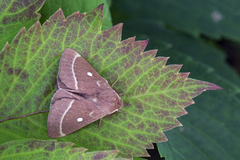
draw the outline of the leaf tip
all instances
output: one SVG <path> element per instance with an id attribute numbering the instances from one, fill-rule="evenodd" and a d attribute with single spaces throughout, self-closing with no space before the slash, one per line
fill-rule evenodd
<path id="1" fill-rule="evenodd" d="M 51 16 L 49 16 L 51 17 L 47 20 L 51 22 L 51 21 L 55 23 L 60 20 L 64 21 L 62 20 L 66 18 L 65 17 L 61 8 L 60 8 Z M 47 21 L 44 23 L 45 24 Z"/>
<path id="2" fill-rule="evenodd" d="M 149 41 L 149 39 L 145 39 L 147 40 L 143 40 L 143 45 L 145 46 L 144 49 L 146 47 Z"/>
<path id="3" fill-rule="evenodd" d="M 6 41 L 5 46 L 9 46 L 11 45 L 7 42 L 9 41 Z"/>
<path id="4" fill-rule="evenodd" d="M 114 26 L 114 27 L 118 28 L 122 30 L 123 24 L 124 23 L 119 23 Z"/>
<path id="5" fill-rule="evenodd" d="M 104 5 L 104 3 L 100 4 L 96 9 L 97 10 L 101 10 L 102 12 Z"/>
<path id="6" fill-rule="evenodd" d="M 188 78 L 189 74 L 191 73 L 189 72 L 183 72 L 185 73 L 180 73 L 178 74 L 180 78 L 181 77 L 184 79 Z"/>
<path id="7" fill-rule="evenodd" d="M 224 89 L 222 87 L 216 85 L 216 90 Z"/>
<path id="8" fill-rule="evenodd" d="M 223 89 L 223 88 L 219 86 L 212 83 L 210 83 L 206 82 L 208 83 L 208 87 L 206 87 L 204 91 L 209 90 L 218 90 Z"/>

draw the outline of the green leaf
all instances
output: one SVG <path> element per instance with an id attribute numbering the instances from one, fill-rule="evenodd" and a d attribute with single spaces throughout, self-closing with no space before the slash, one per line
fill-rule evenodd
<path id="1" fill-rule="evenodd" d="M 119 80 L 113 87 L 120 93 L 127 93 L 122 98 L 124 104 L 122 110 L 128 113 L 117 113 L 110 117 L 103 118 L 101 127 L 99 130 L 97 121 L 69 135 L 57 140 L 74 142 L 78 146 L 86 148 L 90 151 L 115 149 L 120 150 L 119 157 L 148 156 L 146 148 L 153 148 L 152 142 L 162 142 L 168 140 L 162 132 L 182 125 L 176 118 L 187 113 L 184 109 L 187 106 L 194 103 L 192 98 L 206 90 L 219 89 L 221 88 L 211 83 L 196 80 L 188 78 L 189 73 L 178 73 L 182 65 L 165 65 L 168 58 L 164 57 L 160 57 L 154 58 L 157 50 L 144 51 L 148 41 L 135 41 L 134 37 L 121 41 L 121 34 L 122 24 L 119 24 L 106 31 L 101 31 L 101 25 L 103 13 L 103 5 L 100 6 L 85 14 L 74 13 L 66 19 L 60 9 L 47 21 L 41 26 L 39 22 L 36 23 L 26 32 L 24 28 L 20 31 L 13 41 L 12 45 L 6 44 L 0 54 L 0 63 L 2 67 L 0 81 L 3 86 L 1 90 L 0 109 L 0 121 L 0 132 L 3 139 L 0 139 L 0 144 L 10 140 L 30 138 L 43 139 L 50 139 L 47 135 L 46 125 L 47 119 L 47 113 L 36 114 L 48 109 L 52 95 L 55 90 L 56 79 L 59 59 L 64 49 L 68 47 L 74 49 L 84 57 L 96 70 L 102 76 L 112 84 L 117 78 Z"/>
<path id="2" fill-rule="evenodd" d="M 118 152 L 117 150 L 108 151 L 86 152 L 87 149 L 83 148 L 72 148 L 74 144 L 75 143 L 67 142 L 58 142 L 51 140 L 39 140 L 29 139 L 26 139 L 22 140 L 18 140 L 10 141 L 0 145 L 0 159 L 16 160 L 41 159 L 57 159 L 55 160 L 64 159 L 77 159 L 86 160 L 90 159 L 95 160 L 105 160 L 114 159 Z"/>
<path id="3" fill-rule="evenodd" d="M 124 16 L 129 19 L 136 20 L 136 19 L 147 20 L 161 21 L 163 23 L 167 26 L 170 26 L 176 29 L 192 35 L 198 37 L 203 34 L 214 39 L 219 39 L 222 37 L 240 42 L 240 24 L 239 17 L 240 13 L 239 8 L 240 2 L 237 0 L 221 1 L 221 2 L 214 0 L 203 1 L 181 0 L 182 1 L 176 0 L 149 0 L 146 4 L 146 0 L 134 0 L 130 1 L 124 0 L 116 0 L 112 2 L 114 7 L 113 11 L 124 10 L 122 17 Z"/>
<path id="4" fill-rule="evenodd" d="M 225 54 L 211 43 L 207 43 L 203 40 L 193 38 L 189 36 L 166 29 L 157 22 L 150 21 L 132 21 L 122 20 L 125 28 L 123 34 L 126 37 L 136 35 L 141 39 L 148 37 L 150 38 L 150 42 L 148 48 L 158 48 L 160 56 L 170 56 L 169 63 L 177 64 L 182 63 L 184 64 L 182 70 L 185 71 L 191 71 L 190 76 L 198 79 L 202 79 L 213 82 L 220 85 L 224 89 L 220 91 L 208 92 L 193 99 L 197 103 L 192 106 L 185 109 L 190 113 L 186 116 L 180 117 L 179 120 L 183 125 L 183 127 L 164 132 L 168 138 L 168 142 L 160 143 L 158 145 L 160 154 L 167 159 L 187 159 L 191 160 L 204 159 L 208 160 L 215 159 L 238 159 L 240 147 L 239 145 L 240 141 L 238 137 L 240 131 L 239 127 L 235 127 L 240 123 L 239 92 L 240 90 L 239 85 L 240 81 L 239 76 L 225 61 Z M 133 26 L 142 26 L 137 28 Z M 150 25 L 152 29 L 148 29 Z"/>
<path id="5" fill-rule="evenodd" d="M 43 23 L 53 14 L 60 8 L 62 9 L 65 16 L 67 17 L 71 15 L 73 13 L 79 11 L 82 13 L 85 12 L 87 12 L 93 9 L 101 4 L 104 4 L 103 17 L 103 21 L 102 30 L 106 30 L 112 27 L 111 16 L 109 9 L 110 3 L 110 1 L 108 0 L 73 0 L 69 1 L 63 0 L 47 0 L 44 4 L 40 11 L 40 12 L 42 16 L 40 20 L 41 23 Z"/>
<path id="6" fill-rule="evenodd" d="M 0 3 L 1 8 L 0 11 L 1 22 L 0 25 L 0 36 L 1 38 L 0 43 L 0 47 L 1 49 L 5 45 L 6 41 L 11 42 L 20 29 L 21 29 L 24 25 L 26 29 L 30 28 L 38 19 L 39 21 L 40 16 L 37 12 L 41 7 L 45 1 L 46 0 L 33 0 L 29 1 L 15 0 L 2 0 Z"/>

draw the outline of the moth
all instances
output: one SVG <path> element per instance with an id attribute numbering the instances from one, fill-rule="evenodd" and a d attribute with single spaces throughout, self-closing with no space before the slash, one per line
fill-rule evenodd
<path id="1" fill-rule="evenodd" d="M 72 49 L 66 48 L 62 54 L 59 64 L 59 69 L 57 79 L 57 90 L 54 94 L 51 100 L 50 110 L 47 123 L 48 133 L 49 137 L 53 138 L 57 138 L 65 136 L 91 123 L 104 117 L 104 116 L 112 114 L 117 111 L 122 107 L 123 103 L 117 92 L 109 85 L 107 80 L 100 76 L 98 73 L 82 56 Z"/>

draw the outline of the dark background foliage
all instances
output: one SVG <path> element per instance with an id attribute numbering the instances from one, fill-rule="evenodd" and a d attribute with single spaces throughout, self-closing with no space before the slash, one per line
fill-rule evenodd
<path id="1" fill-rule="evenodd" d="M 159 153 L 167 159 L 237 159 L 240 155 L 238 151 L 240 149 L 238 144 L 240 132 L 238 125 L 240 121 L 239 116 L 240 111 L 239 106 L 239 84 L 240 58 L 239 54 L 240 50 L 239 46 L 240 40 L 240 20 L 239 10 L 240 2 L 235 0 L 225 1 L 217 1 L 213 0 L 207 1 L 196 1 L 186 0 L 180 1 L 174 0 L 170 1 L 166 0 L 151 0 L 147 1 L 141 0 L 134 0 L 130 1 L 122 0 L 112 0 L 111 11 L 113 24 L 124 22 L 123 33 L 123 39 L 135 35 L 137 39 L 150 39 L 147 49 L 158 49 L 158 56 L 170 56 L 168 64 L 183 64 L 182 72 L 191 72 L 190 77 L 214 83 L 222 87 L 224 90 L 205 92 L 193 100 L 197 103 L 186 108 L 189 114 L 178 119 L 183 124 L 183 128 L 178 128 L 165 132 L 169 140 L 168 142 L 158 144 Z"/>

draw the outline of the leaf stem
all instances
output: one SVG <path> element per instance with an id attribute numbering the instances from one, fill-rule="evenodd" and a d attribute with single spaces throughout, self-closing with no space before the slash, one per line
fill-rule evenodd
<path id="1" fill-rule="evenodd" d="M 8 118 L 1 120 L 0 119 L 0 123 L 8 120 L 19 118 L 26 117 L 37 114 L 41 113 L 45 113 L 50 111 L 48 110 L 44 110 L 46 111 L 39 111 L 25 115 L 13 117 L 9 116 Z"/>

